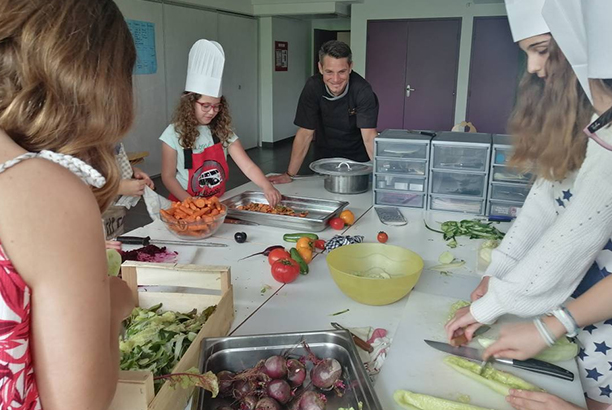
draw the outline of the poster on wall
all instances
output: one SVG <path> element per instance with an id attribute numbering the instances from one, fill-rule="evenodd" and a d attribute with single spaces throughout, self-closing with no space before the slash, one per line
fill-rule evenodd
<path id="1" fill-rule="evenodd" d="M 275 44 L 275 71 L 288 71 L 288 42 L 276 41 Z"/>
<path id="2" fill-rule="evenodd" d="M 154 23 L 144 21 L 130 20 L 128 18 L 127 23 L 133 38 L 137 53 L 137 60 L 134 69 L 134 75 L 156 74 L 157 70 L 157 63 L 155 37 L 155 27 Z"/>

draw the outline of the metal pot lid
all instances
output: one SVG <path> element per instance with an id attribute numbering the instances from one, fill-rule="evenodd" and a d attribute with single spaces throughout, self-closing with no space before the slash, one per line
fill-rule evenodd
<path id="1" fill-rule="evenodd" d="M 355 176 L 371 174 L 373 170 L 372 163 L 370 162 L 359 162 L 343 158 L 325 158 L 312 162 L 310 165 L 310 169 L 317 173 L 327 175 L 350 176 Z"/>

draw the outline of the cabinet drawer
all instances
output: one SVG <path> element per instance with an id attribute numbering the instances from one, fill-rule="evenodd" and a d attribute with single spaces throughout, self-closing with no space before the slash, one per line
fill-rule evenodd
<path id="1" fill-rule="evenodd" d="M 514 151 L 510 148 L 498 148 L 494 146 L 493 149 L 493 164 L 506 164 L 510 158 L 513 152 Z"/>
<path id="2" fill-rule="evenodd" d="M 485 197 L 486 181 L 486 174 L 471 174 L 452 172 L 448 172 L 432 170 L 431 177 L 431 194 L 457 195 L 479 197 Z"/>
<path id="3" fill-rule="evenodd" d="M 496 182 L 521 183 L 530 183 L 532 179 L 532 175 L 528 173 L 524 175 L 515 169 L 510 167 L 497 165 L 493 165 L 492 170 L 492 180 Z"/>
<path id="4" fill-rule="evenodd" d="M 527 185 L 511 184 L 500 184 L 492 183 L 491 186 L 491 193 L 490 198 L 493 200 L 497 200 L 510 201 L 520 203 L 524 202 L 529 192 L 531 187 Z"/>
<path id="5" fill-rule="evenodd" d="M 386 157 L 412 159 L 426 159 L 428 156 L 428 150 L 429 144 L 410 143 L 409 141 L 401 142 L 396 142 L 382 141 L 377 143 L 377 150 L 376 155 Z"/>
<path id="6" fill-rule="evenodd" d="M 455 145 L 451 145 L 433 144 L 432 168 L 445 169 L 475 171 L 486 171 L 488 162 L 489 151 L 489 147 L 471 147 Z"/>
<path id="7" fill-rule="evenodd" d="M 412 193 L 403 193 L 395 192 L 383 191 L 375 190 L 375 205 L 387 205 L 407 207 L 424 208 L 425 198 L 424 194 Z"/>
<path id="8" fill-rule="evenodd" d="M 426 186 L 426 178 L 422 177 L 411 177 L 399 175 L 392 175 L 376 174 L 375 180 L 376 188 L 381 189 L 402 191 L 425 192 Z"/>
<path id="9" fill-rule="evenodd" d="M 410 175 L 414 175 L 425 176 L 427 169 L 427 162 L 421 161 L 390 160 L 376 158 L 376 172 L 381 173 L 390 173 Z"/>
<path id="10" fill-rule="evenodd" d="M 478 200 L 465 198 L 449 197 L 431 195 L 429 209 L 435 210 L 448 211 L 461 212 L 475 214 L 484 214 L 484 200 L 482 199 Z"/>
<path id="11" fill-rule="evenodd" d="M 515 203 L 498 201 L 490 200 L 489 205 L 489 210 L 487 214 L 495 216 L 501 216 L 516 217 L 522 206 L 522 203 Z"/>

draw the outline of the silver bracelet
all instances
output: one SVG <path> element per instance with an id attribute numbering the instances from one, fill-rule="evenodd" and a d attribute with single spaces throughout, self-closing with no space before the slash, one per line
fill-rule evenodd
<path id="1" fill-rule="evenodd" d="M 552 334 L 544 323 L 541 318 L 536 318 L 533 322 L 536 328 L 546 343 L 549 347 L 553 345 L 555 342 L 555 338 L 553 334 Z"/>
<path id="2" fill-rule="evenodd" d="M 567 308 L 562 306 L 552 312 L 553 316 L 556 317 L 566 330 L 568 337 L 576 337 L 578 333 L 578 329 L 579 329 L 575 320 Z"/>

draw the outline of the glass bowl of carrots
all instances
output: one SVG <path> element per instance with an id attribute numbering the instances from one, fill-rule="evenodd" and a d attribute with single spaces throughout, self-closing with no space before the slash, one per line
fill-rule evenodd
<path id="1" fill-rule="evenodd" d="M 160 218 L 171 232 L 180 239 L 191 240 L 203 239 L 211 236 L 220 228 L 224 221 L 227 214 L 227 207 L 219 201 L 218 197 L 204 198 L 196 198 L 190 197 L 181 202 L 174 202 L 170 208 L 160 210 Z"/>

